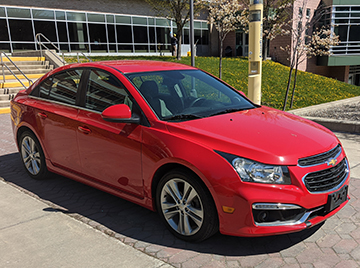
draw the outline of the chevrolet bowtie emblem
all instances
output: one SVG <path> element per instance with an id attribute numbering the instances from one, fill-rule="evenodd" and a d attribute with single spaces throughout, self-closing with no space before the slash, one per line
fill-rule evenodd
<path id="1" fill-rule="evenodd" d="M 335 166 L 336 162 L 337 164 L 337 159 L 331 158 L 333 159 L 329 159 L 326 163 L 328 166 L 332 165 L 330 166 Z"/>

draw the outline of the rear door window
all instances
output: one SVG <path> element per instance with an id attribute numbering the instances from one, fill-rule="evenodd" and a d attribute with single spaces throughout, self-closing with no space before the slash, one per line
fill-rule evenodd
<path id="1" fill-rule="evenodd" d="M 52 79 L 52 83 L 49 94 L 49 100 L 59 101 L 67 104 L 74 105 L 76 104 L 76 98 L 82 72 L 82 70 L 69 70 L 55 75 L 54 75 Z"/>
<path id="2" fill-rule="evenodd" d="M 71 69 L 73 70 L 68 70 L 54 75 L 46 79 L 35 89 L 31 93 L 32 96 L 36 96 L 41 98 L 55 101 L 71 105 L 75 105 L 77 97 L 80 80 L 83 70 L 81 69 Z"/>

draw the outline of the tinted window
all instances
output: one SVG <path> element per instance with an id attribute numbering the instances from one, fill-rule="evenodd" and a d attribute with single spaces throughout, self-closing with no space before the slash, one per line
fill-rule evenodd
<path id="1" fill-rule="evenodd" d="M 199 70 L 176 70 L 174 71 L 165 71 L 127 74 L 128 79 L 132 82 L 148 103 L 160 119 L 169 120 L 184 120 L 193 119 L 201 117 L 214 116 L 220 114 L 227 113 L 256 108 L 255 106 L 240 94 L 219 80 Z"/>
<path id="2" fill-rule="evenodd" d="M 76 103 L 76 97 L 80 80 L 81 75 L 83 70 L 69 70 L 64 72 L 57 74 L 46 79 L 36 88 L 30 93 L 32 96 L 36 96 L 45 99 L 53 100 L 73 105 L 77 104 Z"/>
<path id="3" fill-rule="evenodd" d="M 51 79 L 51 85 L 47 99 L 62 102 L 68 104 L 75 105 L 76 101 L 76 97 L 82 71 L 83 70 L 70 70 L 54 75 Z M 40 86 L 40 96 L 42 96 L 42 90 L 44 95 L 46 95 L 48 84 L 45 83 Z"/>
<path id="4" fill-rule="evenodd" d="M 39 87 L 39 97 L 47 99 L 49 95 L 50 89 L 52 85 L 52 78 L 50 78 L 46 79 L 44 82 L 43 81 Z"/>
<path id="5" fill-rule="evenodd" d="M 92 70 L 90 74 L 86 95 L 86 108 L 97 111 L 101 112 L 108 107 L 117 104 L 127 104 L 132 109 L 132 103 L 129 98 L 129 96 L 124 87 L 122 83 L 113 75 L 109 73 L 103 71 L 97 70 Z"/>

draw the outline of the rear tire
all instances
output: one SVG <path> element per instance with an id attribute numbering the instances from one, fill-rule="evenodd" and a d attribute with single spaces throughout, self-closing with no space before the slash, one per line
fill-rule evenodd
<path id="1" fill-rule="evenodd" d="M 21 134 L 19 142 L 20 156 L 21 154 L 22 161 L 27 172 L 33 179 L 40 180 L 48 178 L 49 173 L 46 166 L 45 156 L 40 144 L 36 137 L 31 131 L 26 131 Z"/>
<path id="2" fill-rule="evenodd" d="M 156 194 L 156 198 L 157 210 L 168 229 L 177 237 L 183 240 L 191 242 L 199 242 L 208 238 L 218 231 L 218 218 L 216 209 L 214 203 L 210 194 L 199 181 L 197 177 L 191 173 L 183 170 L 178 169 L 170 172 L 163 176 L 159 183 Z"/>

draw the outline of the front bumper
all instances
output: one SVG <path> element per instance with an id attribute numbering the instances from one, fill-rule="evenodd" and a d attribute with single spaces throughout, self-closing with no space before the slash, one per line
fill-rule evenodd
<path id="1" fill-rule="evenodd" d="M 289 167 L 292 183 L 291 185 L 270 185 L 240 182 L 233 188 L 235 193 L 232 197 L 232 201 L 227 197 L 225 202 L 231 202 L 231 204 L 226 204 L 226 206 L 235 208 L 234 212 L 230 214 L 222 212 L 220 216 L 220 232 L 224 234 L 239 236 L 258 236 L 275 235 L 300 231 L 314 226 L 324 221 L 336 213 L 349 202 L 348 189 L 350 175 L 348 163 L 345 155 L 342 151 L 337 157 L 338 165 L 345 163 L 343 177 L 338 178 L 338 184 L 327 191 L 315 191 L 311 192 L 312 188 L 309 190 L 303 179 L 310 174 L 315 174 L 325 170 L 329 170 L 336 167 L 329 167 L 326 163 L 307 167 L 297 166 Z"/>

